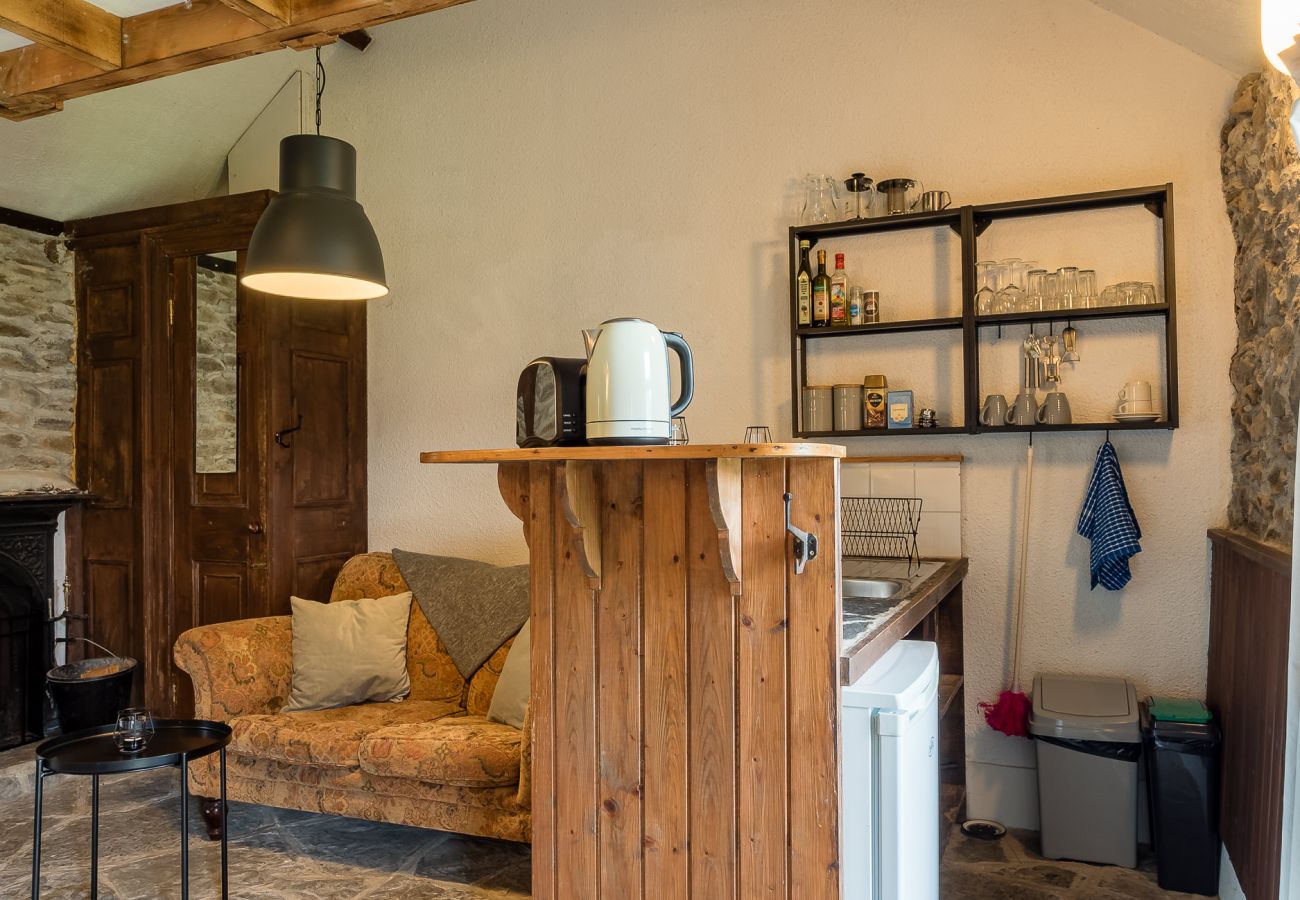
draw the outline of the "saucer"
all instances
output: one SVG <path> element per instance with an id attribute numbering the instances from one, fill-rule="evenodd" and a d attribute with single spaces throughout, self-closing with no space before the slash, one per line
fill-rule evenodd
<path id="1" fill-rule="evenodd" d="M 1116 420 L 1123 422 L 1153 422 L 1158 420 L 1161 414 L 1155 411 L 1146 413 L 1114 413 L 1113 415 Z"/>

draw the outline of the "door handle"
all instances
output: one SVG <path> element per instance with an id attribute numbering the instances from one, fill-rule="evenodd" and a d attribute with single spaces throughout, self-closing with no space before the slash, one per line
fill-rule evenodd
<path id="1" fill-rule="evenodd" d="M 248 524 L 247 529 L 250 534 L 259 534 L 263 533 L 263 525 L 259 522 L 252 522 Z"/>

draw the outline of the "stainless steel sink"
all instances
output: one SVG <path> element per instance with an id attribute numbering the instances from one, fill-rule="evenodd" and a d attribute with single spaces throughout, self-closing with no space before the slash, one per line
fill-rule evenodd
<path id="1" fill-rule="evenodd" d="M 870 577 L 844 577 L 842 581 L 842 597 L 850 598 L 889 599 L 899 594 L 904 589 L 904 583 L 894 579 Z"/>

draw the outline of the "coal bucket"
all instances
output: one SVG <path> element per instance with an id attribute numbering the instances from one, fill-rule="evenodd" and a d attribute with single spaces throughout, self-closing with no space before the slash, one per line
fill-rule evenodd
<path id="1" fill-rule="evenodd" d="M 130 707 L 134 674 L 137 668 L 137 660 L 125 657 L 98 657 L 55 667 L 47 672 L 47 691 L 54 707 L 62 734 L 114 723 L 120 710 Z"/>

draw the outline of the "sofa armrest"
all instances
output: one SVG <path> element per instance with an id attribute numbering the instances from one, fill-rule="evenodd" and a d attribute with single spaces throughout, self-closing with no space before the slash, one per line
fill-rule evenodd
<path id="1" fill-rule="evenodd" d="M 533 729 L 533 725 L 531 717 L 531 703 L 525 709 L 525 715 L 522 730 L 520 769 L 517 800 L 520 807 L 526 809 L 531 809 L 531 772 Z"/>
<path id="2" fill-rule="evenodd" d="M 277 712 L 285 705 L 291 687 L 293 670 L 291 619 L 288 615 L 226 622 L 190 629 L 179 636 L 174 647 L 174 659 L 178 666 L 190 675 L 194 689 L 195 716 L 199 718 L 226 721 L 241 715 Z"/>

